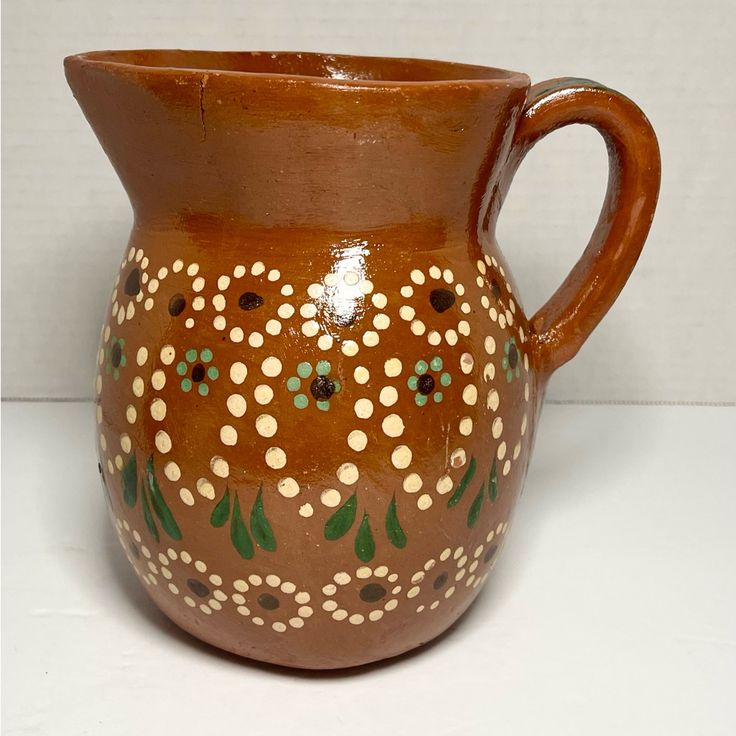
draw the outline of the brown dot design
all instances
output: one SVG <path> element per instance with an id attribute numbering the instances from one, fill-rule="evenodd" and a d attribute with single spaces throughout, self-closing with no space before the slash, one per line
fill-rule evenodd
<path id="1" fill-rule="evenodd" d="M 259 595 L 257 600 L 259 605 L 265 610 L 272 611 L 278 609 L 280 605 L 279 601 L 276 597 L 269 593 L 264 593 Z"/>
<path id="2" fill-rule="evenodd" d="M 318 376 L 310 383 L 310 391 L 315 400 L 329 400 L 335 392 L 335 385 L 333 381 L 326 376 Z"/>
<path id="3" fill-rule="evenodd" d="M 243 292 L 238 299 L 238 304 L 241 310 L 246 311 L 250 311 L 261 307 L 264 303 L 264 298 L 261 296 L 253 292 Z"/>
<path id="4" fill-rule="evenodd" d="M 386 596 L 387 591 L 383 586 L 377 583 L 370 583 L 363 586 L 360 591 L 360 597 L 364 602 L 373 603 L 380 600 Z"/>
<path id="5" fill-rule="evenodd" d="M 210 591 L 208 587 L 203 583 L 197 579 L 193 578 L 189 578 L 186 582 L 187 582 L 187 587 L 196 595 L 201 598 L 206 597 Z"/>
<path id="6" fill-rule="evenodd" d="M 178 293 L 172 296 L 169 301 L 168 307 L 168 311 L 170 315 L 175 317 L 180 315 L 186 307 L 186 299 L 182 294 Z"/>
<path id="7" fill-rule="evenodd" d="M 447 289 L 434 289 L 430 292 L 429 299 L 430 303 L 434 310 L 439 313 L 443 313 L 452 307 L 455 303 L 456 299 L 454 293 Z"/>
<path id="8" fill-rule="evenodd" d="M 444 572 L 437 576 L 434 581 L 432 586 L 435 590 L 439 590 L 444 587 L 447 582 L 448 577 L 448 573 Z"/>
<path id="9" fill-rule="evenodd" d="M 133 268 L 128 275 L 125 281 L 124 288 L 125 294 L 132 297 L 137 296 L 141 289 L 141 275 L 138 268 Z"/>

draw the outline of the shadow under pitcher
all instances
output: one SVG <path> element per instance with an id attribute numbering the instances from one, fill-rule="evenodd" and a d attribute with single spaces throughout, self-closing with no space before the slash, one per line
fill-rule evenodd
<path id="1" fill-rule="evenodd" d="M 143 50 L 84 53 L 65 59 L 67 81 L 128 193 L 135 221 L 114 282 L 101 333 L 95 390 L 98 452 L 110 513 L 127 558 L 155 604 L 179 626 L 202 640 L 245 657 L 292 667 L 338 669 L 392 657 L 429 641 L 449 627 L 474 600 L 494 566 L 524 481 L 545 388 L 551 373 L 573 357 L 617 297 L 639 256 L 656 207 L 660 166 L 657 142 L 645 115 L 624 95 L 589 80 L 564 78 L 531 86 L 527 75 L 498 69 L 427 60 L 292 53 Z M 588 246 L 561 287 L 535 315 L 527 317 L 494 233 L 497 216 L 515 171 L 532 145 L 556 128 L 576 123 L 591 125 L 605 138 L 609 153 L 609 184 L 601 214 Z"/>

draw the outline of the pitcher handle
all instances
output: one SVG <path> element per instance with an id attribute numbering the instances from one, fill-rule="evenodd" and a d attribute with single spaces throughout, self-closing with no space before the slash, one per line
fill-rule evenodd
<path id="1" fill-rule="evenodd" d="M 571 124 L 592 125 L 606 141 L 609 159 L 609 174 L 607 191 L 599 218 L 587 247 L 561 286 L 530 320 L 532 343 L 538 369 L 549 374 L 574 357 L 582 345 L 612 305 L 626 282 L 638 258 L 650 228 L 658 196 L 660 177 L 660 160 L 658 144 L 650 123 L 636 104 L 622 94 L 590 80 L 564 78 L 546 81 L 533 86 L 513 139 L 509 156 L 496 190 L 492 193 L 488 211 L 493 222 L 517 168 L 531 147 L 550 132 Z"/>

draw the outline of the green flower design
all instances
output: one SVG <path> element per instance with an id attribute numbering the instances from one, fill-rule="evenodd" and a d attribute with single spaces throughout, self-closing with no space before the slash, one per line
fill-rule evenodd
<path id="1" fill-rule="evenodd" d="M 126 357 L 124 351 L 125 339 L 113 337 L 108 348 L 105 353 L 105 371 L 109 376 L 111 373 L 116 382 L 119 378 L 121 368 L 125 367 L 126 363 Z"/>
<path id="2" fill-rule="evenodd" d="M 315 400 L 317 408 L 323 411 L 330 410 L 330 399 L 342 389 L 341 382 L 329 377 L 331 366 L 330 362 L 325 360 L 319 360 L 314 367 L 308 362 L 299 363 L 296 370 L 297 375 L 289 377 L 287 381 L 287 389 L 296 394 L 293 399 L 294 406 L 299 409 L 305 409 L 309 404 L 309 398 L 306 393 L 302 391 L 302 382 L 309 379 L 314 372 L 315 377 L 309 382 L 309 391 Z"/>
<path id="3" fill-rule="evenodd" d="M 415 403 L 419 406 L 426 405 L 431 395 L 434 402 L 439 404 L 443 399 L 443 394 L 438 385 L 445 388 L 451 384 L 452 378 L 448 372 L 443 372 L 436 378 L 432 373 L 439 374 L 443 367 L 443 360 L 438 356 L 434 356 L 429 363 L 420 359 L 415 365 L 415 374 L 409 377 L 407 383 L 408 387 L 415 392 Z"/>
<path id="4" fill-rule="evenodd" d="M 204 348 L 198 353 L 196 349 L 191 348 L 186 351 L 185 358 L 176 365 L 176 371 L 178 375 L 182 376 L 181 389 L 186 393 L 190 392 L 196 383 L 199 396 L 207 396 L 209 392 L 209 385 L 206 379 L 213 381 L 219 377 L 219 370 L 213 365 L 205 366 L 213 361 L 213 352 L 208 348 Z"/>
<path id="5" fill-rule="evenodd" d="M 520 357 L 518 349 L 515 342 L 515 338 L 512 337 L 504 343 L 504 357 L 502 360 L 502 367 L 506 372 L 506 380 L 510 383 L 515 378 L 519 378 L 520 374 Z"/>

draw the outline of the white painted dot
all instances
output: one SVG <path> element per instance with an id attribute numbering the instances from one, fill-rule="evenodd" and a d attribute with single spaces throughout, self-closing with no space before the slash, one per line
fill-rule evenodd
<path id="1" fill-rule="evenodd" d="M 332 335 L 322 334 L 318 339 L 317 344 L 320 350 L 326 351 L 331 349 L 334 341 Z"/>
<path id="2" fill-rule="evenodd" d="M 394 610 L 398 605 L 398 600 L 396 599 L 390 599 L 384 606 L 384 610 L 389 611 Z"/>
<path id="3" fill-rule="evenodd" d="M 494 380 L 495 374 L 495 367 L 492 362 L 488 362 L 484 367 L 483 372 L 483 377 L 485 382 L 489 382 Z"/>
<path id="4" fill-rule="evenodd" d="M 404 430 L 404 422 L 400 415 L 396 414 L 389 414 L 382 422 L 382 430 L 387 436 L 395 438 L 401 436 Z"/>
<path id="5" fill-rule="evenodd" d="M 498 317 L 498 323 L 499 325 L 502 329 L 506 327 L 506 319 L 504 314 L 499 314 Z"/>
<path id="6" fill-rule="evenodd" d="M 403 483 L 403 489 L 408 493 L 415 493 L 420 490 L 423 484 L 421 477 L 416 473 L 411 473 L 404 478 Z"/>
<path id="7" fill-rule="evenodd" d="M 317 307 L 312 303 L 304 303 L 300 308 L 300 315 L 306 319 L 310 319 L 314 317 L 317 313 Z"/>
<path id="8" fill-rule="evenodd" d="M 391 358 L 385 362 L 384 367 L 384 371 L 387 377 L 395 377 L 400 375 L 402 371 L 402 362 L 397 358 Z"/>
<path id="9" fill-rule="evenodd" d="M 427 336 L 428 343 L 431 345 L 436 346 L 440 344 L 442 340 L 441 334 L 435 330 L 430 330 Z"/>
<path id="10" fill-rule="evenodd" d="M 161 421 L 165 418 L 167 411 L 167 407 L 165 402 L 161 398 L 157 398 L 152 401 L 150 408 L 150 412 L 153 419 L 157 421 Z"/>
<path id="11" fill-rule="evenodd" d="M 424 284 L 425 280 L 424 274 L 419 269 L 415 269 L 411 271 L 410 276 L 411 279 L 415 284 L 420 285 Z"/>
<path id="12" fill-rule="evenodd" d="M 251 274 L 255 276 L 260 275 L 265 272 L 265 265 L 261 261 L 257 261 L 252 265 L 251 270 Z"/>
<path id="13" fill-rule="evenodd" d="M 496 344 L 494 338 L 491 336 L 487 336 L 484 341 L 484 345 L 485 351 L 490 355 L 494 355 L 496 348 Z"/>
<path id="14" fill-rule="evenodd" d="M 129 302 L 126 312 L 126 316 L 128 320 L 132 319 L 135 313 L 135 305 L 133 302 Z M 152 304 L 152 299 L 151 302 Z"/>
<path id="15" fill-rule="evenodd" d="M 350 270 L 345 272 L 343 277 L 346 284 L 352 286 L 358 284 L 360 277 L 358 273 Z"/>
<path id="16" fill-rule="evenodd" d="M 436 280 L 441 278 L 442 272 L 440 268 L 433 264 L 429 269 L 429 276 Z"/>
<path id="17" fill-rule="evenodd" d="M 187 329 L 191 329 L 194 325 L 195 323 L 194 319 L 190 317 L 185 320 L 185 326 Z"/>
<path id="18" fill-rule="evenodd" d="M 339 278 L 337 274 L 332 272 L 325 275 L 324 279 L 323 279 L 326 286 L 331 287 L 335 286 L 339 282 Z"/>
<path id="19" fill-rule="evenodd" d="M 527 414 L 525 413 L 523 416 L 521 424 L 521 435 L 524 436 L 527 428 L 528 424 Z"/>
<path id="20" fill-rule="evenodd" d="M 390 325 L 390 318 L 385 313 L 380 313 L 374 317 L 373 322 L 373 326 L 378 330 L 386 330 Z"/>
<path id="21" fill-rule="evenodd" d="M 274 469 L 282 469 L 286 464 L 286 455 L 283 449 L 276 447 L 270 447 L 265 454 L 265 461 L 268 466 Z"/>
<path id="22" fill-rule="evenodd" d="M 448 329 L 445 333 L 445 339 L 450 346 L 456 345 L 458 341 L 458 336 L 454 329 Z"/>
<path id="23" fill-rule="evenodd" d="M 151 377 L 151 384 L 155 390 L 161 390 L 164 388 L 166 381 L 166 376 L 163 370 L 159 369 L 155 370 Z"/>
<path id="24" fill-rule="evenodd" d="M 246 413 L 247 405 L 245 398 L 239 394 L 233 394 L 228 397 L 226 404 L 229 411 L 234 417 L 241 417 Z"/>
<path id="25" fill-rule="evenodd" d="M 456 448 L 451 454 L 450 459 L 450 463 L 453 468 L 457 468 L 462 467 L 466 464 L 467 458 L 466 451 L 462 448 Z"/>
<path id="26" fill-rule="evenodd" d="M 192 308 L 196 311 L 201 311 L 205 308 L 206 304 L 204 298 L 201 296 L 196 296 L 192 301 Z"/>
<path id="27" fill-rule="evenodd" d="M 334 508 L 340 504 L 341 500 L 341 495 L 339 491 L 335 489 L 325 489 L 320 496 L 321 503 L 327 507 Z"/>
<path id="28" fill-rule="evenodd" d="M 371 417 L 373 413 L 373 404 L 371 400 L 366 398 L 361 398 L 355 402 L 354 409 L 356 416 L 362 419 L 367 419 Z"/>
<path id="29" fill-rule="evenodd" d="M 506 455 L 507 447 L 506 442 L 502 441 L 499 445 L 497 451 L 497 458 L 502 461 Z"/>
<path id="30" fill-rule="evenodd" d="M 276 269 L 271 269 L 268 273 L 267 278 L 270 282 L 274 282 L 279 280 L 281 276 L 280 270 Z"/>
<path id="31" fill-rule="evenodd" d="M 213 456 L 210 461 L 210 467 L 213 473 L 219 477 L 226 478 L 229 476 L 229 463 L 225 459 L 220 456 Z"/>
<path id="32" fill-rule="evenodd" d="M 248 342 L 251 347 L 258 348 L 262 346 L 264 342 L 264 336 L 259 332 L 255 331 L 250 333 L 248 338 Z M 279 324 L 279 330 L 280 328 L 280 323 L 276 322 Z"/>
<path id="33" fill-rule="evenodd" d="M 291 304 L 287 303 L 282 303 L 278 308 L 277 313 L 280 318 L 284 319 L 288 319 L 293 316 L 295 312 L 295 308 Z"/>
<path id="34" fill-rule="evenodd" d="M 352 485 L 356 483 L 359 478 L 359 472 L 357 466 L 352 463 L 343 463 L 337 470 L 336 474 L 340 482 L 346 485 Z"/>
<path id="35" fill-rule="evenodd" d="M 374 573 L 377 577 L 381 578 L 385 577 L 388 573 L 388 567 L 384 565 L 382 565 L 375 568 Z"/>
<path id="36" fill-rule="evenodd" d="M 304 503 L 306 504 L 301 505 L 299 509 L 299 515 L 304 518 L 308 518 L 312 516 L 314 512 L 313 506 L 309 503 Z"/>
<path id="37" fill-rule="evenodd" d="M 411 298 L 414 293 L 414 288 L 410 285 L 403 285 L 400 290 L 400 294 L 405 298 Z"/>
<path id="38" fill-rule="evenodd" d="M 229 287 L 230 283 L 230 277 L 226 275 L 222 275 L 218 278 L 217 282 L 218 290 L 225 291 Z"/>
<path id="39" fill-rule="evenodd" d="M 500 400 L 499 395 L 496 389 L 490 389 L 487 396 L 486 404 L 488 408 L 495 412 L 498 409 Z"/>
<path id="40" fill-rule="evenodd" d="M 398 469 L 406 469 L 412 463 L 412 451 L 407 445 L 398 445 L 392 452 L 391 459 L 392 465 Z"/>
<path id="41" fill-rule="evenodd" d="M 452 490 L 453 486 L 452 480 L 450 476 L 445 474 L 441 476 L 438 480 L 436 484 L 436 489 L 439 494 L 443 495 L 448 493 Z"/>
<path id="42" fill-rule="evenodd" d="M 469 336 L 471 330 L 470 325 L 466 320 L 461 320 L 458 324 L 457 328 L 459 333 L 464 336 Z"/>
<path id="43" fill-rule="evenodd" d="M 469 405 L 475 405 L 477 401 L 477 387 L 473 384 L 468 384 L 463 390 L 462 397 L 464 402 Z"/>
<path id="44" fill-rule="evenodd" d="M 173 346 L 168 344 L 161 348 L 160 353 L 160 358 L 161 362 L 165 365 L 170 365 L 173 361 L 175 357 L 175 350 Z"/>
<path id="45" fill-rule="evenodd" d="M 373 305 L 374 306 L 379 309 L 383 309 L 387 306 L 388 300 L 385 294 L 379 292 L 373 295 L 371 300 Z"/>
<path id="46" fill-rule="evenodd" d="M 266 384 L 260 384 L 254 388 L 254 397 L 256 402 L 261 405 L 267 405 L 272 401 L 274 394 L 273 389 Z"/>
<path id="47" fill-rule="evenodd" d="M 163 430 L 159 430 L 155 436 L 155 444 L 158 451 L 164 454 L 168 453 L 172 448 L 172 442 L 170 437 L 167 432 Z"/>
<path id="48" fill-rule="evenodd" d="M 257 431 L 260 436 L 269 438 L 275 435 L 278 428 L 278 424 L 275 418 L 268 414 L 262 414 L 256 418 L 255 426 Z"/>
<path id="49" fill-rule="evenodd" d="M 205 279 L 199 275 L 192 283 L 192 289 L 196 292 L 200 292 L 204 289 L 205 285 Z"/>
<path id="50" fill-rule="evenodd" d="M 280 334 L 282 328 L 281 324 L 278 320 L 274 319 L 269 319 L 266 324 L 265 329 L 268 334 L 274 336 Z"/>
<path id="51" fill-rule="evenodd" d="M 415 309 L 407 305 L 403 305 L 399 311 L 399 316 L 405 321 L 409 321 L 413 320 L 416 314 Z"/>
<path id="52" fill-rule="evenodd" d="M 146 347 L 141 347 L 137 352 L 136 357 L 136 361 L 138 366 L 143 366 L 147 362 L 148 356 L 148 351 Z"/>
<path id="53" fill-rule="evenodd" d="M 322 296 L 324 292 L 324 288 L 322 284 L 318 283 L 311 283 L 307 288 L 307 293 L 311 299 L 318 299 Z"/>
<path id="54" fill-rule="evenodd" d="M 392 386 L 386 386 L 381 389 L 379 396 L 379 400 L 382 405 L 389 407 L 395 404 L 398 400 L 398 392 L 396 388 Z"/>
<path id="55" fill-rule="evenodd" d="M 208 480 L 204 478 L 199 478 L 196 484 L 198 493 L 204 497 L 213 500 L 215 497 L 215 490 L 212 484 Z M 182 557 L 183 560 L 183 554 Z"/>
<path id="56" fill-rule="evenodd" d="M 221 315 L 217 315 L 213 320 L 213 326 L 219 331 L 223 331 L 226 327 L 226 321 L 225 317 Z"/>
<path id="57" fill-rule="evenodd" d="M 132 390 L 134 395 L 139 398 L 143 396 L 145 389 L 145 385 L 143 380 L 140 376 L 136 376 L 132 383 Z M 100 384 L 101 384 L 101 378 L 102 377 L 98 376 L 98 380 Z M 100 393 L 99 389 L 96 393 Z"/>
<path id="58" fill-rule="evenodd" d="M 183 268 L 183 261 L 180 259 L 176 259 L 172 265 L 172 271 L 176 273 L 180 272 Z"/>
<path id="59" fill-rule="evenodd" d="M 352 340 L 347 340 L 342 343 L 341 350 L 346 356 L 351 357 L 357 354 L 359 350 L 359 346 L 358 343 Z"/>
<path id="60" fill-rule="evenodd" d="M 220 429 L 220 439 L 223 444 L 227 446 L 233 446 L 237 444 L 238 439 L 238 435 L 237 431 L 233 426 L 229 425 L 223 425 Z"/>
<path id="61" fill-rule="evenodd" d="M 129 454 L 132 448 L 132 444 L 129 435 L 123 433 L 120 438 L 120 445 L 122 450 L 127 454 Z"/>
<path id="62" fill-rule="evenodd" d="M 333 577 L 334 582 L 339 585 L 347 585 L 351 580 L 351 576 L 346 572 L 343 571 L 336 573 Z"/>
<path id="63" fill-rule="evenodd" d="M 366 295 L 371 294 L 374 288 L 374 284 L 369 279 L 364 279 L 359 283 L 358 287 L 362 294 Z"/>
<path id="64" fill-rule="evenodd" d="M 360 430 L 352 430 L 347 438 L 347 442 L 350 448 L 359 452 L 364 450 L 367 445 L 367 437 L 366 433 Z"/>
<path id="65" fill-rule="evenodd" d="M 502 473 L 505 477 L 510 472 L 511 466 L 511 462 L 507 459 L 504 464 Z"/>
<path id="66" fill-rule="evenodd" d="M 419 336 L 425 333 L 426 328 L 424 323 L 420 319 L 416 319 L 411 322 L 410 328 L 413 334 Z"/>
<path id="67" fill-rule="evenodd" d="M 363 623 L 365 619 L 362 614 L 357 613 L 349 616 L 348 622 L 354 625 L 359 625 Z"/>
<path id="68" fill-rule="evenodd" d="M 185 505 L 190 506 L 194 506 L 194 498 L 190 490 L 182 486 L 179 491 L 180 498 Z"/>
<path id="69" fill-rule="evenodd" d="M 379 620 L 384 616 L 384 612 L 381 610 L 374 610 L 369 612 L 368 617 L 370 621 L 375 622 Z"/>
<path id="70" fill-rule="evenodd" d="M 464 302 L 460 305 L 460 309 L 462 313 L 466 314 L 470 314 L 472 310 L 471 306 L 468 302 Z"/>
<path id="71" fill-rule="evenodd" d="M 316 321 L 312 320 L 308 320 L 302 324 L 301 330 L 304 335 L 308 337 L 312 337 L 316 335 L 319 331 L 319 325 Z"/>
<path id="72" fill-rule="evenodd" d="M 432 506 L 433 500 L 430 495 L 425 493 L 420 496 L 417 500 L 417 507 L 422 511 L 426 510 Z"/>
<path id="73" fill-rule="evenodd" d="M 164 466 L 164 474 L 167 479 L 173 482 L 178 481 L 181 477 L 181 471 L 177 463 L 172 461 L 168 461 Z"/>
<path id="74" fill-rule="evenodd" d="M 244 338 L 244 331 L 239 327 L 235 327 L 230 330 L 229 336 L 231 341 L 235 343 L 241 343 Z"/>
<path id="75" fill-rule="evenodd" d="M 503 419 L 499 416 L 494 419 L 491 427 L 493 439 L 498 439 L 501 435 L 503 431 Z"/>
<path id="76" fill-rule="evenodd" d="M 191 263 L 187 268 L 186 272 L 188 276 L 195 276 L 199 271 L 199 265 L 196 263 Z"/>
<path id="77" fill-rule="evenodd" d="M 300 491 L 300 486 L 294 478 L 287 476 L 279 480 L 277 484 L 277 489 L 281 495 L 287 498 L 292 498 L 298 495 Z"/>
<path id="78" fill-rule="evenodd" d="M 354 371 L 354 380 L 358 383 L 362 385 L 366 383 L 369 379 L 370 375 L 368 369 L 363 366 L 357 366 Z"/>
<path id="79" fill-rule="evenodd" d="M 294 292 L 294 287 L 290 284 L 284 284 L 281 288 L 280 293 L 284 296 L 292 296 Z"/>
<path id="80" fill-rule="evenodd" d="M 379 344 L 380 339 L 378 334 L 374 331 L 366 331 L 362 338 L 364 344 L 368 347 L 373 347 Z"/>
<path id="81" fill-rule="evenodd" d="M 269 377 L 275 377 L 281 374 L 282 368 L 282 363 L 276 356 L 270 356 L 264 360 L 261 366 L 262 373 Z"/>

